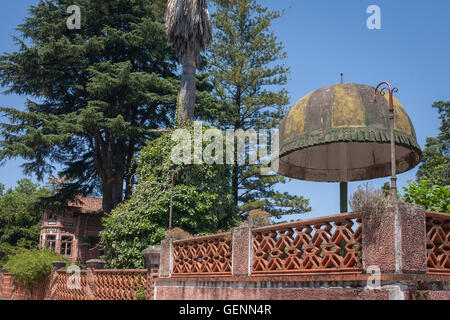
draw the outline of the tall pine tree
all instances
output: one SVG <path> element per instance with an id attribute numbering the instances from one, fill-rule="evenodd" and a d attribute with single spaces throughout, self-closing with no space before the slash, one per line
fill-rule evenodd
<path id="1" fill-rule="evenodd" d="M 7 92 L 28 96 L 24 111 L 14 108 L 0 108 L 9 121 L 1 124 L 0 161 L 10 158 L 21 157 L 27 161 L 23 166 L 26 174 L 35 174 L 42 179 L 54 170 L 53 165 L 58 163 L 62 168 L 61 175 L 74 182 L 65 185 L 59 194 L 64 195 L 81 192 L 88 193 L 97 188 L 103 196 L 103 208 L 107 213 L 132 192 L 132 185 L 135 168 L 133 157 L 154 134 L 151 129 L 167 127 L 173 125 L 179 82 L 174 51 L 167 42 L 164 21 L 165 2 L 161 0 L 43 0 L 29 9 L 30 16 L 16 29 L 20 35 L 16 39 L 18 50 L 0 57 L 0 84 L 8 89 Z M 81 8 L 81 29 L 69 30 L 67 20 L 71 14 L 66 11 L 72 4 Z"/>
<path id="2" fill-rule="evenodd" d="M 284 13 L 270 10 L 260 5 L 254 0 L 229 1 L 225 0 L 214 0 L 215 12 L 212 16 L 214 29 L 213 42 L 209 50 L 208 61 L 215 94 L 220 102 L 215 108 L 208 112 L 214 119 L 213 124 L 221 129 L 246 130 L 251 128 L 256 130 L 276 128 L 286 111 L 286 106 L 289 102 L 287 91 L 282 88 L 287 82 L 289 69 L 279 62 L 287 57 L 282 45 L 270 29 L 273 20 L 281 17 Z M 276 216 L 293 213 L 300 213 L 310 211 L 309 202 L 302 197 L 276 191 L 275 184 L 287 182 L 284 177 L 277 175 L 261 175 L 258 165 L 244 165 L 238 164 L 236 152 L 232 172 L 232 184 L 235 203 L 240 209 L 240 214 L 244 215 L 254 208 L 261 208 Z"/>
<path id="3" fill-rule="evenodd" d="M 450 186 L 450 101 L 437 101 L 431 106 L 439 111 L 439 119 L 441 119 L 440 133 L 435 137 L 428 137 L 426 141 L 426 145 L 423 151 L 423 156 L 424 158 L 417 172 L 417 180 L 429 180 L 432 184 L 440 186 Z"/>

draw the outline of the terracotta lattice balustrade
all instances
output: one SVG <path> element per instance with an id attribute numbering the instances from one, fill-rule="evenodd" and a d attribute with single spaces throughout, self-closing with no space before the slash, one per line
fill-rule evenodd
<path id="1" fill-rule="evenodd" d="M 231 233 L 225 233 L 216 235 L 173 241 L 173 276 L 181 276 L 189 274 L 204 275 L 231 275 L 232 259 Z"/>
<path id="2" fill-rule="evenodd" d="M 431 212 L 426 212 L 426 223 L 427 245 L 427 264 L 429 273 L 445 273 L 450 274 L 450 214 Z"/>
<path id="3" fill-rule="evenodd" d="M 151 299 L 147 291 L 147 279 L 146 270 L 96 270 L 92 272 L 88 271 L 81 271 L 80 275 L 81 285 L 79 289 L 67 286 L 70 277 L 75 276 L 64 271 L 57 271 L 54 279 L 47 297 L 53 300 L 136 300 L 136 293 L 140 290 L 145 292 L 146 298 Z"/>
<path id="4" fill-rule="evenodd" d="M 252 274 L 296 273 L 339 272 L 361 272 L 362 248 L 361 240 L 362 238 L 361 215 L 357 213 L 350 214 L 342 214 L 314 219 L 253 229 L 253 255 Z"/>

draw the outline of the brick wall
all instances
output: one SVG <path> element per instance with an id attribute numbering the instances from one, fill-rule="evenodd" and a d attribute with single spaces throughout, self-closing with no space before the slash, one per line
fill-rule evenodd
<path id="1" fill-rule="evenodd" d="M 0 272 L 0 298 L 4 299 L 13 300 L 42 300 L 45 298 L 47 291 L 49 282 L 50 281 L 46 280 L 39 284 L 31 286 L 26 286 L 22 284 L 15 282 L 12 276 L 5 272 Z"/>

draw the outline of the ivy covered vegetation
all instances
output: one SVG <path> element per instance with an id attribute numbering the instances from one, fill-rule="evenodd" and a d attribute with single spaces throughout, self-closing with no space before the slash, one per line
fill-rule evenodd
<path id="1" fill-rule="evenodd" d="M 172 224 L 192 234 L 197 235 L 215 233 L 220 229 L 228 229 L 236 224 L 238 220 L 233 203 L 231 188 L 229 184 L 230 172 L 226 165 L 207 164 L 199 165 L 176 165 L 170 160 L 172 147 L 176 144 L 172 139 L 169 131 L 159 138 L 152 141 L 139 153 L 137 160 L 137 187 L 131 198 L 115 209 L 104 221 L 104 230 L 101 234 L 101 245 L 104 250 L 104 258 L 112 268 L 141 268 L 143 264 L 143 257 L 141 251 L 150 245 L 159 244 L 164 237 L 169 224 L 169 214 L 171 191 L 171 180 L 174 173 L 178 172 L 178 180 L 174 181 L 173 196 L 173 217 Z"/>

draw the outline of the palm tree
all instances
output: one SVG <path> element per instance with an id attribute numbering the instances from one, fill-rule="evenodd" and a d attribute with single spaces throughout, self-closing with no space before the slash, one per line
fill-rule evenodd
<path id="1" fill-rule="evenodd" d="M 196 88 L 196 70 L 201 51 L 205 49 L 212 39 L 212 27 L 209 12 L 208 12 L 206 0 L 168 0 L 167 8 L 165 16 L 166 28 L 168 39 L 174 46 L 179 60 L 182 65 L 181 86 L 178 102 L 178 119 L 179 124 L 184 124 L 189 120 L 194 121 L 195 94 Z"/>
<path id="2" fill-rule="evenodd" d="M 50 176 L 47 183 L 49 184 L 53 195 L 54 195 L 59 192 L 58 191 L 62 189 L 62 187 L 70 181 L 66 176 L 62 175 L 59 172 L 58 176 L 56 176 L 52 174 Z"/>

